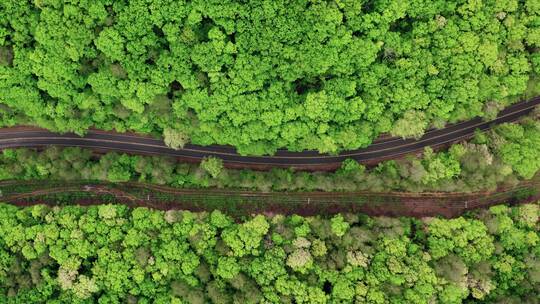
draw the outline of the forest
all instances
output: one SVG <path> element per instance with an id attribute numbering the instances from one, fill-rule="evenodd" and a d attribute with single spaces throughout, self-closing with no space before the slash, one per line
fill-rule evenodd
<path id="1" fill-rule="evenodd" d="M 335 0 L 255 0 L 251 1 L 179 0 L 2 0 L 0 4 L 0 126 L 35 125 L 62 132 L 73 131 L 82 134 L 89 128 L 147 133 L 164 136 L 171 145 L 179 147 L 188 142 L 203 145 L 215 143 L 233 145 L 243 154 L 271 154 L 279 148 L 333 152 L 366 146 L 381 133 L 417 138 L 428 128 L 479 116 L 489 117 L 517 99 L 540 92 L 538 77 L 540 65 L 540 0 L 493 0 L 489 1 L 441 0 Z"/>
<path id="2" fill-rule="evenodd" d="M 367 191 L 376 192 L 399 191 L 418 192 L 431 191 L 454 192 L 467 192 L 485 190 L 495 191 L 499 187 L 515 186 L 521 181 L 533 178 L 540 168 L 540 122 L 534 115 L 518 123 L 503 124 L 486 133 L 478 133 L 471 141 L 453 145 L 449 149 L 436 152 L 427 148 L 421 157 L 410 156 L 402 159 L 385 161 L 372 168 L 367 168 L 351 159 L 346 160 L 337 172 L 304 172 L 277 168 L 267 171 L 226 169 L 219 158 L 205 158 L 200 165 L 183 163 L 171 158 L 121 154 L 113 152 L 97 155 L 86 149 L 50 147 L 42 151 L 27 149 L 4 150 L 0 155 L 0 180 L 96 180 L 114 182 L 134 181 L 186 188 L 225 188 L 267 191 Z"/>
<path id="3" fill-rule="evenodd" d="M 115 205 L 48 207 L 41 205 L 21 208 L 0 203 L 0 291 L 4 303 L 235 303 L 461 303 L 538 303 L 540 291 L 540 205 L 536 203 L 510 207 L 501 205 L 453 219 L 425 218 L 421 219 L 376 217 L 348 214 L 336 215 L 331 218 L 272 215 L 252 216 L 238 222 L 216 210 L 210 213 L 194 213 L 187 211 L 159 211 Z"/>
<path id="4" fill-rule="evenodd" d="M 380 135 L 419 139 L 426 131 L 478 117 L 489 122 L 506 106 L 540 95 L 540 0 L 48 0 L 0 0 L 0 127 L 37 126 L 61 133 L 74 132 L 82 136 L 90 129 L 135 133 L 163 139 L 167 146 L 177 149 L 187 144 L 232 146 L 242 155 L 271 155 L 279 149 L 294 151 L 312 150 L 331 155 L 368 146 Z M 371 217 L 364 214 L 325 214 L 314 206 L 317 216 L 283 215 L 270 205 L 262 214 L 224 212 L 231 204 L 231 196 L 213 203 L 222 210 L 196 209 L 162 211 L 119 204 L 118 196 L 103 191 L 103 202 L 85 195 L 85 206 L 76 205 L 68 192 L 46 197 L 51 207 L 20 198 L 7 205 L 8 196 L 0 192 L 0 303 L 15 304 L 50 303 L 204 304 L 303 303 L 435 304 L 483 303 L 540 304 L 540 202 L 498 198 L 508 204 L 467 212 L 456 218 Z M 452 193 L 486 191 L 497 196 L 507 189 L 540 177 L 540 106 L 526 116 L 501 124 L 490 123 L 490 129 L 459 142 L 367 166 L 347 158 L 336 172 L 314 172 L 276 168 L 266 171 L 233 169 L 217 157 L 206 157 L 199 163 L 186 163 L 174 158 L 87 150 L 75 146 L 7 149 L 0 150 L 0 182 L 19 190 L 17 181 L 44 181 L 47 186 L 81 180 L 87 192 L 99 193 L 102 189 L 89 187 L 94 181 L 150 183 L 197 190 L 206 200 L 210 188 L 253 190 L 262 192 L 323 191 L 410 192 L 435 198 L 429 203 L 443 205 Z"/>

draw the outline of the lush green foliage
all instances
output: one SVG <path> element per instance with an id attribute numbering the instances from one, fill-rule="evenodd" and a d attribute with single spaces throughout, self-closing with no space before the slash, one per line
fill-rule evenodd
<path id="1" fill-rule="evenodd" d="M 204 170 L 214 178 L 218 177 L 222 171 L 223 169 L 223 161 L 220 159 L 216 157 L 208 157 L 204 159 L 200 162 L 200 167 Z"/>
<path id="2" fill-rule="evenodd" d="M 427 126 L 484 114 L 489 115 L 516 96 L 531 90 L 532 78 L 540 69 L 540 12 L 538 0 L 448 1 L 444 0 L 332 1 L 296 0 L 211 1 L 205 0 L 70 0 L 2 0 L 0 4 L 0 124 L 30 123 L 57 130 L 82 132 L 92 126 L 108 130 L 149 132 L 164 134 L 172 146 L 178 147 L 188 141 L 199 144 L 218 143 L 236 145 L 242 153 L 270 153 L 280 146 L 295 150 L 312 149 L 328 152 L 365 146 L 379 133 L 388 131 L 401 136 L 419 136 Z"/>
<path id="3" fill-rule="evenodd" d="M 540 124 L 538 120 L 529 119 L 520 124 L 505 124 L 486 134 L 479 133 L 472 142 L 452 146 L 448 151 L 433 153 L 431 149 L 426 149 L 422 159 L 410 158 L 383 162 L 373 169 L 368 170 L 350 158 L 343 163 L 341 169 L 334 173 L 323 173 L 295 172 L 291 170 L 275 169 L 267 172 L 259 171 L 224 169 L 221 160 L 216 158 L 205 159 L 200 166 L 178 162 L 173 159 L 165 158 L 108 153 L 98 158 L 92 155 L 90 151 L 77 148 L 49 148 L 42 152 L 27 149 L 5 150 L 0 156 L 0 180 L 14 179 L 31 180 L 47 179 L 62 180 L 101 180 L 114 182 L 137 181 L 181 187 L 210 187 L 283 191 L 321 190 L 326 191 L 351 191 L 355 190 L 386 191 L 390 190 L 419 192 L 428 190 L 463 192 L 478 190 L 493 190 L 502 185 L 513 185 L 523 178 L 529 178 L 540 169 Z"/>
<path id="4" fill-rule="evenodd" d="M 512 208 L 500 206 L 455 219 L 370 218 L 363 215 L 341 214 L 330 219 L 257 215 L 239 224 L 217 210 L 211 213 L 192 213 L 188 211 L 154 211 L 143 208 L 132 209 L 119 205 L 103 205 L 85 208 L 75 206 L 50 208 L 42 205 L 24 208 L 0 204 L 0 292 L 4 303 L 197 303 L 458 303 L 467 299 L 467 303 L 536 303 L 535 298 L 540 292 L 540 209 L 537 203 Z"/>
<path id="5" fill-rule="evenodd" d="M 540 121 L 536 121 L 536 126 L 523 126 L 516 124 L 505 124 L 496 129 L 499 136 L 496 137 L 497 147 L 497 151 L 504 162 L 509 164 L 522 176 L 526 178 L 531 178 L 540 168 Z"/>

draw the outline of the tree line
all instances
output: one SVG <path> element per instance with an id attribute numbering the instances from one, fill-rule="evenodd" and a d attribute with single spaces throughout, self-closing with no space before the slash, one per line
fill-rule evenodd
<path id="1" fill-rule="evenodd" d="M 421 192 L 425 191 L 466 192 L 481 190 L 494 190 L 501 186 L 512 186 L 524 179 L 531 179 L 540 168 L 540 121 L 533 116 L 520 123 L 510 123 L 501 125 L 486 133 L 478 133 L 470 142 L 452 145 L 447 151 L 434 152 L 429 149 L 425 150 L 422 157 L 409 157 L 402 159 L 385 161 L 372 168 L 367 168 L 350 159 L 343 162 L 341 168 L 335 172 L 302 172 L 284 169 L 273 169 L 269 171 L 260 171 L 225 169 L 221 160 L 217 158 L 205 158 L 200 165 L 177 162 L 174 158 L 129 155 L 110 152 L 100 156 L 93 155 L 91 151 L 78 148 L 63 148 L 53 147 L 40 151 L 29 149 L 4 150 L 0 155 L 0 180 L 14 179 L 27 180 L 51 179 L 58 180 L 97 180 L 113 182 L 137 181 L 188 188 L 207 188 L 211 187 L 243 189 L 265 191 L 356 191 L 365 190 L 374 192 L 391 191 Z"/>
<path id="2" fill-rule="evenodd" d="M 122 205 L 47 207 L 43 205 L 22 208 L 0 203 L 0 293 L 5 303 L 239 303 L 536 303 L 540 288 L 540 228 L 539 223 L 540 205 L 536 203 L 512 207 L 502 205 L 454 219 L 369 217 L 361 214 L 341 214 L 330 218 L 275 215 L 271 216 L 255 215 L 238 222 L 217 210 L 210 213 L 194 213 L 187 211 L 157 211 L 144 208 L 131 209 Z"/>
<path id="3" fill-rule="evenodd" d="M 83 132 L 91 127 L 122 132 L 127 130 L 164 135 L 172 146 L 180 146 L 188 142 L 204 145 L 216 143 L 236 146 L 244 154 L 272 153 L 281 147 L 296 151 L 306 149 L 333 152 L 366 146 L 383 131 L 406 137 L 419 137 L 426 128 L 478 116 L 490 116 L 520 96 L 539 93 L 537 77 L 540 66 L 540 5 L 537 0 L 464 1 L 458 0 L 321 1 L 301 0 L 252 1 L 162 0 L 31 1 L 3 0 L 0 6 L 0 125 L 31 124 L 54 130 Z"/>

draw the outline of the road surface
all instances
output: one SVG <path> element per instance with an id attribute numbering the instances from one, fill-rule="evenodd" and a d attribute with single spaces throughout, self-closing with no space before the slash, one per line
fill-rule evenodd
<path id="1" fill-rule="evenodd" d="M 420 140 L 395 138 L 386 138 L 378 140 L 368 147 L 356 150 L 346 151 L 336 155 L 320 154 L 316 151 L 292 152 L 280 150 L 273 156 L 247 156 L 239 155 L 233 147 L 215 145 L 209 146 L 186 145 L 183 149 L 176 150 L 166 147 L 162 140 L 141 135 L 116 133 L 96 130 L 90 130 L 83 138 L 73 133 L 59 134 L 42 129 L 32 128 L 8 128 L 0 129 L 0 149 L 27 147 L 61 146 L 80 147 L 103 151 L 115 151 L 135 154 L 169 156 L 196 162 L 207 156 L 215 156 L 222 159 L 227 167 L 240 168 L 268 169 L 274 167 L 290 167 L 308 170 L 330 170 L 338 168 L 345 159 L 350 158 L 365 164 L 374 164 L 382 160 L 398 158 L 408 154 L 421 152 L 427 146 L 438 148 L 468 138 L 474 135 L 475 130 L 486 130 L 498 124 L 515 121 L 521 117 L 530 113 L 540 102 L 540 96 L 530 100 L 514 104 L 501 111 L 496 119 L 486 122 L 478 118 L 455 124 L 439 130 L 429 130 Z"/>

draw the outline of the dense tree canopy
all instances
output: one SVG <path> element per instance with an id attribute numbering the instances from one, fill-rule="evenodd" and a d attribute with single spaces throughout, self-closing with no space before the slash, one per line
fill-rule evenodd
<path id="1" fill-rule="evenodd" d="M 540 168 L 540 120 L 528 124 L 524 126 L 516 124 L 505 124 L 497 128 L 498 153 L 505 162 L 509 164 L 523 177 L 530 178 L 535 175 Z"/>
<path id="2" fill-rule="evenodd" d="M 540 12 L 538 0 L 447 1 L 391 0 L 385 1 L 351 0 L 329 1 L 303 0 L 212 1 L 146 0 L 69 0 L 5 0 L 0 2 L 0 124 L 34 124 L 56 130 L 82 132 L 90 127 L 164 134 L 172 146 L 178 147 L 188 141 L 199 144 L 218 143 L 236 145 L 242 153 L 271 153 L 280 146 L 294 150 L 311 149 L 328 152 L 365 146 L 380 132 L 390 132 L 402 136 L 419 136 L 426 127 L 479 115 L 493 115 L 494 104 L 503 105 L 525 92 L 538 91 L 535 74 L 540 70 Z"/>
<path id="3" fill-rule="evenodd" d="M 290 303 L 527 303 L 536 303 L 540 288 L 539 264 L 540 250 L 539 204 L 531 204 L 515 207 L 498 206 L 456 219 L 371 218 L 364 215 L 347 214 L 326 218 L 275 215 L 271 217 L 257 215 L 238 223 L 218 211 L 210 213 L 194 213 L 187 211 L 155 211 L 144 208 L 131 209 L 120 205 L 102 205 L 85 208 L 73 206 L 52 208 L 41 205 L 23 208 L 0 204 L 0 293 L 4 303 Z"/>

